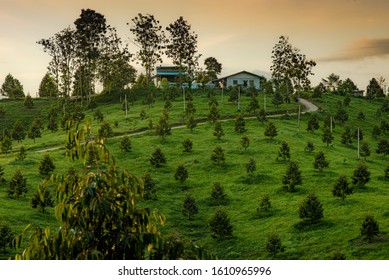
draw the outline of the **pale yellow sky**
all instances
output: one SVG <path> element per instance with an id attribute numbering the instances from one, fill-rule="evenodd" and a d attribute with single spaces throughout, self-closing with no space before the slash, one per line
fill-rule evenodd
<path id="1" fill-rule="evenodd" d="M 165 26 L 182 16 L 192 25 L 192 30 L 198 34 L 199 52 L 203 54 L 202 58 L 213 56 L 223 64 L 223 74 L 229 74 L 243 70 L 254 72 L 263 71 L 268 72 L 271 64 L 271 52 L 280 35 L 288 35 L 291 43 L 310 58 L 318 62 L 314 69 L 315 75 L 311 77 L 312 84 L 316 85 L 321 79 L 333 72 L 345 79 L 349 76 L 361 89 L 365 89 L 371 78 L 382 76 L 389 80 L 389 70 L 387 66 L 389 61 L 389 1 L 385 0 L 227 0 L 220 1 L 208 0 L 167 0 L 163 1 L 145 0 L 113 0 L 109 1 L 85 0 L 36 0 L 32 1 L 14 0 L 0 0 L 0 84 L 4 81 L 5 76 L 10 72 L 24 84 L 25 91 L 35 95 L 50 59 L 35 42 L 40 39 L 49 37 L 68 26 L 73 26 L 73 22 L 78 18 L 82 9 L 92 8 L 105 16 L 108 24 L 117 28 L 124 41 L 128 42 L 127 37 L 131 35 L 126 24 L 139 13 L 152 14 Z M 132 52 L 136 51 L 135 46 L 131 45 Z M 171 64 L 167 59 L 164 64 Z"/>

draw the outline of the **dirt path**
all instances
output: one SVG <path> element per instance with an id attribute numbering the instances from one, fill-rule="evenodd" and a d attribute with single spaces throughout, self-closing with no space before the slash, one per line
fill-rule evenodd
<path id="1" fill-rule="evenodd" d="M 303 110 L 303 113 L 309 112 L 313 112 L 318 110 L 318 107 L 314 104 L 306 99 L 300 98 L 299 100 L 301 104 L 305 107 L 305 110 Z M 41 153 L 47 152 L 64 148 L 64 146 L 56 146 L 58 147 L 54 147 L 46 149 L 36 151 L 36 152 Z M 139 135 L 149 131 L 147 130 L 143 130 L 145 131 L 141 131 L 129 133 L 127 135 L 131 136 L 132 135 Z M 185 125 L 176 125 L 178 126 L 174 126 L 170 129 L 177 129 L 184 128 L 187 126 Z M 267 117 L 269 117 L 273 118 L 283 116 L 279 114 L 277 115 L 271 115 Z M 255 118 L 257 117 L 247 117 L 244 119 L 250 119 Z M 228 121 L 234 118 L 231 118 L 222 120 L 223 121 Z M 208 122 L 200 122 L 202 123 L 198 123 L 198 125 L 204 124 Z M 113 138 L 118 138 L 123 136 L 121 134 L 120 136 L 112 137 Z M 291 115 L 295 115 L 298 113 L 295 113 Z"/>

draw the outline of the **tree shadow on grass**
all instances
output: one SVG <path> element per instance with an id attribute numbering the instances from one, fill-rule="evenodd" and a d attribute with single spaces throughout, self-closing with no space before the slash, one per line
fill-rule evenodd
<path id="1" fill-rule="evenodd" d="M 266 182 L 270 180 L 272 177 L 272 176 L 265 174 L 260 173 L 260 174 L 249 175 L 237 177 L 239 178 L 234 182 L 247 185 L 253 185 L 258 184 L 262 182 Z"/>
<path id="2" fill-rule="evenodd" d="M 308 220 L 303 220 L 293 225 L 294 231 L 299 232 L 304 232 L 313 231 L 331 228 L 332 227 L 334 226 L 334 223 L 330 221 L 326 220 L 321 221 L 314 223 L 312 223 Z"/>

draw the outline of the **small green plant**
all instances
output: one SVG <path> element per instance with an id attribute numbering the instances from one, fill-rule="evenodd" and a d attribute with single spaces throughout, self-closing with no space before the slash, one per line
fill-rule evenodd
<path id="1" fill-rule="evenodd" d="M 323 169 L 328 167 L 329 166 L 329 162 L 326 160 L 325 155 L 323 151 L 319 151 L 315 156 L 314 162 L 313 165 L 315 169 L 318 169 L 322 174 Z"/>
<path id="2" fill-rule="evenodd" d="M 370 174 L 371 174 L 367 167 L 363 162 L 359 162 L 357 168 L 355 169 L 351 178 L 352 178 L 352 184 L 357 188 L 363 188 L 370 180 Z"/>
<path id="3" fill-rule="evenodd" d="M 226 196 L 226 195 L 223 188 L 219 182 L 214 182 L 212 186 L 211 195 L 211 197 L 215 200 L 224 200 Z"/>
<path id="4" fill-rule="evenodd" d="M 55 169 L 56 168 L 54 163 L 52 159 L 49 154 L 45 154 L 42 159 L 40 163 L 39 169 L 39 173 L 44 176 L 46 176 L 52 173 Z"/>
<path id="5" fill-rule="evenodd" d="M 246 132 L 247 130 L 245 126 L 245 121 L 242 115 L 240 115 L 236 118 L 235 123 L 235 132 L 239 133 L 241 134 Z"/>
<path id="6" fill-rule="evenodd" d="M 272 232 L 268 237 L 266 245 L 266 251 L 267 251 L 269 255 L 274 256 L 284 251 L 284 249 L 285 249 L 277 232 Z"/>
<path id="7" fill-rule="evenodd" d="M 278 158 L 282 158 L 285 162 L 286 159 L 290 160 L 290 149 L 288 143 L 285 141 L 284 140 L 281 144 L 281 146 L 279 148 L 277 159 L 278 161 Z"/>
<path id="8" fill-rule="evenodd" d="M 369 214 L 366 215 L 362 223 L 360 230 L 361 235 L 370 242 L 372 242 L 375 236 L 376 236 L 380 233 L 379 226 L 378 222 L 375 220 L 374 215 L 369 213 Z"/>
<path id="9" fill-rule="evenodd" d="M 297 163 L 293 161 L 291 161 L 288 166 L 285 175 L 284 175 L 282 180 L 283 188 L 288 191 L 290 192 L 294 192 L 296 188 L 297 185 L 301 185 L 302 183 L 302 176 L 301 172 Z"/>
<path id="10" fill-rule="evenodd" d="M 149 160 L 151 165 L 157 168 L 161 167 L 162 165 L 166 163 L 166 160 L 165 155 L 164 155 L 159 147 L 157 147 L 153 153 Z"/>
<path id="11" fill-rule="evenodd" d="M 192 219 L 194 215 L 198 213 L 198 207 L 196 202 L 194 198 L 189 194 L 187 194 L 184 200 L 183 207 L 183 214 L 188 217 L 189 221 L 190 220 Z"/>
<path id="12" fill-rule="evenodd" d="M 267 194 L 263 195 L 263 196 L 260 201 L 259 208 L 256 210 L 263 212 L 267 212 L 269 211 L 271 207 L 271 203 L 270 198 L 268 194 Z"/>
<path id="13" fill-rule="evenodd" d="M 7 193 L 9 197 L 19 198 L 22 195 L 27 193 L 27 180 L 23 175 L 20 169 L 17 169 L 14 174 L 9 183 L 9 187 Z"/>
<path id="14" fill-rule="evenodd" d="M 192 149 L 193 145 L 192 141 L 188 138 L 184 140 L 182 144 L 184 149 L 182 150 L 185 152 L 190 152 Z"/>
<path id="15" fill-rule="evenodd" d="M 307 221 L 311 224 L 317 223 L 319 221 L 323 218 L 323 206 L 314 193 L 310 193 L 302 203 L 300 204 L 299 209 L 299 216 L 301 219 L 305 219 Z"/>
<path id="16" fill-rule="evenodd" d="M 40 183 L 37 190 L 33 195 L 31 200 L 32 208 L 39 208 L 40 210 L 43 214 L 46 212 L 46 208 L 49 207 L 53 207 L 54 205 L 54 201 L 52 197 L 51 193 L 47 185 L 41 184 Z"/>
<path id="17" fill-rule="evenodd" d="M 210 220 L 209 221 L 209 225 L 211 233 L 211 236 L 215 238 L 222 239 L 226 237 L 231 236 L 233 231 L 233 227 L 230 222 L 230 219 L 227 213 L 223 209 L 219 208 L 218 208 L 212 216 Z"/>
<path id="18" fill-rule="evenodd" d="M 213 151 L 211 155 L 211 159 L 215 164 L 219 166 L 224 165 L 225 161 L 225 157 L 223 148 L 219 146 L 216 146 Z"/>
<path id="19" fill-rule="evenodd" d="M 218 140 L 220 140 L 223 135 L 224 137 L 224 131 L 222 127 L 222 123 L 220 122 L 215 122 L 213 135 L 217 137 Z"/>
<path id="20" fill-rule="evenodd" d="M 104 115 L 101 111 L 100 109 L 96 109 L 93 114 L 94 120 L 98 120 L 96 121 L 101 122 L 104 120 Z"/>
<path id="21" fill-rule="evenodd" d="M 120 147 L 119 147 L 122 152 L 130 152 L 132 148 L 132 144 L 130 139 L 127 135 L 123 137 L 120 142 Z"/>
<path id="22" fill-rule="evenodd" d="M 349 184 L 347 176 L 343 175 L 340 175 L 337 180 L 333 187 L 333 191 L 332 189 L 333 196 L 340 197 L 344 201 L 347 196 L 348 195 L 353 193 L 353 187 L 349 185 Z"/>
<path id="23" fill-rule="evenodd" d="M 188 172 L 186 168 L 183 164 L 180 164 L 176 169 L 176 171 L 174 175 L 175 180 L 179 181 L 182 185 L 184 183 L 189 176 Z"/>
<path id="24" fill-rule="evenodd" d="M 264 134 L 265 136 L 270 138 L 270 140 L 274 140 L 272 139 L 278 135 L 278 133 L 277 128 L 275 124 L 271 121 L 269 121 L 269 122 L 265 129 Z"/>
<path id="25" fill-rule="evenodd" d="M 156 192 L 156 184 L 154 180 L 152 178 L 149 172 L 146 171 L 141 177 L 140 179 L 143 184 L 144 188 L 144 193 L 143 198 L 146 200 L 155 200 L 157 199 Z"/>
<path id="26" fill-rule="evenodd" d="M 248 136 L 245 135 L 241 137 L 241 142 L 240 140 L 241 146 L 245 151 L 247 151 L 245 150 L 249 147 L 250 141 L 250 140 Z"/>
<path id="27" fill-rule="evenodd" d="M 308 141 L 305 147 L 305 151 L 310 152 L 312 152 L 314 150 L 314 146 L 313 142 Z"/>

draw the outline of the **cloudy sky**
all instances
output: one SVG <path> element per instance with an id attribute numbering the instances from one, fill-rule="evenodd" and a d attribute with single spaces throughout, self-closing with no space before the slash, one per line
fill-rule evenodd
<path id="1" fill-rule="evenodd" d="M 317 63 L 311 80 L 314 86 L 331 73 L 339 74 L 342 79 L 351 78 L 361 89 L 365 89 L 370 79 L 382 76 L 389 82 L 389 0 L 219 0 L 167 0 L 163 1 L 145 0 L 33 0 L 0 0 L 0 85 L 9 72 L 23 83 L 25 91 L 35 95 L 50 59 L 35 41 L 49 37 L 69 26 L 73 27 L 73 22 L 79 17 L 81 10 L 89 8 L 104 15 L 108 24 L 116 27 L 124 41 L 129 43 L 132 51 L 136 52 L 136 47 L 129 42 L 131 35 L 126 24 L 139 13 L 152 14 L 165 26 L 175 21 L 179 16 L 183 16 L 191 25 L 193 30 L 198 34 L 198 47 L 202 56 L 201 65 L 205 57 L 214 56 L 223 66 L 223 76 L 243 70 L 257 73 L 270 71 L 272 49 L 281 35 L 288 36 L 291 44 Z M 164 64 L 169 65 L 170 61 L 166 60 Z"/>

